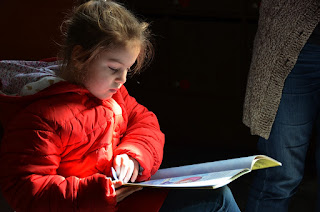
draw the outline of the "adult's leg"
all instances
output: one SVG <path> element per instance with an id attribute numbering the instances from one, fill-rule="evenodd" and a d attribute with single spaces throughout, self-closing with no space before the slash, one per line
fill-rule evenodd
<path id="1" fill-rule="evenodd" d="M 250 191 L 246 210 L 247 212 L 256 211 L 262 212 L 279 211 L 287 211 L 290 198 L 296 191 L 303 177 L 306 155 L 319 106 L 317 102 L 316 97 L 320 89 L 320 46 L 316 46 L 307 44 L 303 49 L 294 68 L 286 79 L 279 108 L 268 140 L 260 138 L 258 142 L 258 150 L 260 154 L 265 154 L 278 160 L 284 164 L 280 167 L 270 168 L 257 171 Z"/>
<path id="2" fill-rule="evenodd" d="M 317 198 L 316 207 L 316 211 L 320 211 L 320 111 L 317 117 L 317 124 L 315 126 L 316 144 L 316 154 L 315 158 L 316 160 L 317 182 L 318 180 L 317 189 Z M 319 99 L 320 97 L 320 91 L 319 93 Z M 319 110 L 320 110 L 320 106 L 319 105 Z M 319 101 L 320 103 L 320 100 Z"/>
<path id="3" fill-rule="evenodd" d="M 174 189 L 170 190 L 168 195 L 165 201 L 160 210 L 160 212 L 238 212 L 240 211 L 230 189 L 226 186 L 216 189 L 209 190 L 205 189 Z"/>

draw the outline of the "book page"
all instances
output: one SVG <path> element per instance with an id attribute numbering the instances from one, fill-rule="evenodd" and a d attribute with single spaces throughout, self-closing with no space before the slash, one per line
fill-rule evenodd
<path id="1" fill-rule="evenodd" d="M 155 187 L 178 188 L 208 188 L 212 189 L 221 187 L 231 182 L 241 176 L 245 174 L 250 172 L 251 170 L 265 168 L 276 166 L 281 166 L 281 163 L 271 158 L 264 155 L 256 155 L 252 156 L 232 159 L 204 163 L 184 166 L 162 169 L 158 170 L 158 171 L 155 175 L 151 177 L 151 180 L 139 183 L 129 183 L 123 184 L 129 186 L 142 186 Z M 113 173 L 115 179 L 117 179 L 115 171 L 113 169 Z"/>
<path id="2" fill-rule="evenodd" d="M 130 186 L 140 186 L 155 187 L 178 188 L 210 188 L 208 187 L 214 188 L 218 188 L 227 184 L 246 173 L 251 171 L 248 169 L 235 169 L 237 170 L 232 170 L 216 172 L 209 173 L 203 174 L 198 174 L 186 176 L 178 177 L 174 177 L 162 179 L 154 180 L 138 183 L 130 183 L 124 184 Z"/>
<path id="3" fill-rule="evenodd" d="M 256 156 L 248 156 L 250 157 L 245 157 L 225 160 L 196 164 L 170 168 L 163 169 L 159 169 L 157 173 L 151 177 L 151 180 L 169 178 L 181 176 L 185 176 L 197 174 L 201 174 L 215 172 L 230 170 L 241 169 L 251 169 L 252 163 Z"/>
<path id="4" fill-rule="evenodd" d="M 252 163 L 252 168 L 250 169 L 255 170 L 265 168 L 273 167 L 278 166 L 280 166 L 283 165 L 279 162 L 267 156 L 263 155 L 260 155 L 256 156 Z"/>

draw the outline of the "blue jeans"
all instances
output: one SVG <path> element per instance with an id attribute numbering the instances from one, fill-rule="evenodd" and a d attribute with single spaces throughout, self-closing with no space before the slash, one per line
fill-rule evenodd
<path id="1" fill-rule="evenodd" d="M 288 207 L 290 199 L 295 193 L 303 177 L 307 152 L 313 133 L 320 135 L 319 115 L 320 103 L 320 46 L 307 43 L 301 51 L 296 64 L 286 79 L 279 108 L 268 140 L 259 137 L 258 146 L 259 154 L 264 154 L 272 157 L 283 163 L 282 167 L 269 168 L 257 171 L 250 190 L 246 210 L 248 212 L 254 211 L 261 212 L 265 212 L 275 211 L 279 212 L 288 211 Z M 316 156 L 318 177 L 320 171 L 319 136 L 316 136 L 317 147 Z M 320 198 L 318 197 L 318 205 L 320 202 Z"/>
<path id="2" fill-rule="evenodd" d="M 160 212 L 238 212 L 240 211 L 236 202 L 235 201 L 230 189 L 226 186 L 222 187 L 223 188 L 209 190 L 205 189 L 174 189 L 169 191 L 169 193 L 160 210 Z"/>

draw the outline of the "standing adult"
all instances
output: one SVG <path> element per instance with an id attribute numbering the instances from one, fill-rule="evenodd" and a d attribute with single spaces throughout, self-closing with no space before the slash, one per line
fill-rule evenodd
<path id="1" fill-rule="evenodd" d="M 257 172 L 252 184 L 247 205 L 246 211 L 270 212 L 274 210 L 287 212 L 290 200 L 296 191 L 303 177 L 307 152 L 314 130 L 320 135 L 320 126 L 316 126 L 320 121 L 319 113 L 320 107 L 320 28 L 319 24 L 320 16 L 320 0 L 261 0 L 259 22 L 254 42 L 252 59 L 248 79 L 244 105 L 243 121 L 250 129 L 252 134 L 260 136 L 257 147 L 260 154 L 266 154 L 283 163 L 282 167 L 266 169 Z M 320 137 L 317 141 L 317 170 L 320 174 Z"/>

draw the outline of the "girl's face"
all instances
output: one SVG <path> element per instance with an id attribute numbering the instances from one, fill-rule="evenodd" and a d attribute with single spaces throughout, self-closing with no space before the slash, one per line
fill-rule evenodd
<path id="1" fill-rule="evenodd" d="M 136 42 L 129 42 L 129 44 L 124 47 L 111 49 L 103 52 L 89 64 L 87 72 L 88 74 L 83 84 L 94 96 L 102 100 L 110 99 L 126 81 L 127 73 L 136 60 L 139 54 L 140 50 L 140 45 Z"/>

